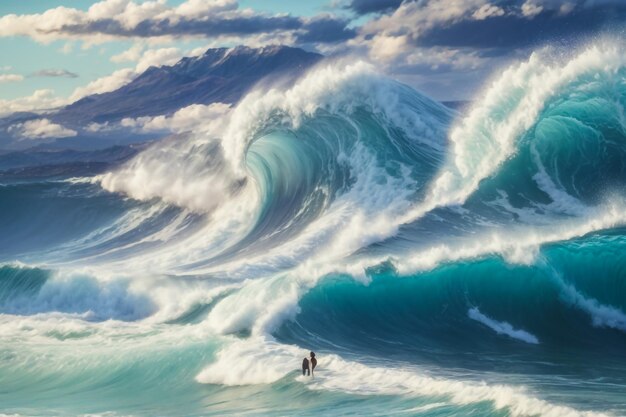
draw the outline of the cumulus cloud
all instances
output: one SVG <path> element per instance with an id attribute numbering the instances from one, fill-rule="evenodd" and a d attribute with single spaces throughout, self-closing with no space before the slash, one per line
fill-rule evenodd
<path id="1" fill-rule="evenodd" d="M 115 126 L 111 124 L 108 122 L 100 123 L 92 122 L 85 127 L 85 131 L 93 133 L 102 132 L 107 132 L 115 130 Z"/>
<path id="2" fill-rule="evenodd" d="M 521 9 L 523 16 L 530 18 L 532 18 L 536 16 L 542 12 L 543 10 L 543 6 L 539 5 L 538 5 L 533 1 L 527 1 L 522 4 Z"/>
<path id="3" fill-rule="evenodd" d="M 467 68 L 472 69 L 483 62 L 475 51 L 465 51 L 460 48 L 448 48 L 444 45 L 435 45 L 421 46 L 423 39 L 432 30 L 440 26 L 449 26 L 464 20 L 484 20 L 503 15 L 505 11 L 499 7 L 491 5 L 488 0 L 431 0 L 416 2 L 405 2 L 398 6 L 392 13 L 379 16 L 366 23 L 361 29 L 358 37 L 349 42 L 353 47 L 364 48 L 373 59 L 392 66 L 416 65 L 421 67 L 436 68 L 443 66 L 453 67 L 459 69 Z"/>
<path id="4" fill-rule="evenodd" d="M 505 14 L 504 10 L 500 7 L 490 4 L 485 4 L 482 6 L 472 14 L 472 17 L 477 20 L 484 20 L 491 17 L 502 16 Z"/>
<path id="5" fill-rule="evenodd" d="M 117 123 L 110 122 L 98 123 L 93 122 L 85 127 L 86 132 L 97 133 L 118 131 L 121 129 L 129 129 L 137 133 L 181 133 L 190 132 L 201 133 L 206 136 L 217 135 L 223 131 L 227 117 L 232 110 L 231 105 L 223 103 L 213 103 L 208 105 L 196 104 L 182 108 L 170 115 L 162 115 L 153 117 L 125 118 Z"/>
<path id="6" fill-rule="evenodd" d="M 179 61 L 185 54 L 180 49 L 173 47 L 168 48 L 163 48 L 147 50 L 142 54 L 138 60 L 135 70 L 138 73 L 143 72 L 151 66 L 155 66 L 172 65 Z"/>
<path id="7" fill-rule="evenodd" d="M 0 74 L 0 83 L 4 83 L 19 82 L 24 80 L 24 76 L 17 74 Z"/>
<path id="8" fill-rule="evenodd" d="M 164 131 L 179 133 L 190 131 L 211 133 L 219 131 L 221 127 L 226 115 L 230 112 L 231 108 L 229 104 L 221 103 L 213 103 L 208 105 L 195 104 L 182 108 L 170 116 L 163 115 L 154 117 L 126 118 L 119 122 L 121 126 L 145 133 Z M 104 126 L 98 126 L 99 129 Z"/>
<path id="9" fill-rule="evenodd" d="M 416 44 L 422 35 L 438 25 L 449 24 L 462 20 L 471 16 L 487 4 L 487 0 L 431 0 L 426 2 L 409 2 L 401 4 L 392 14 L 384 15 L 365 24 L 360 32 L 360 41 L 368 45 L 372 56 L 379 57 L 391 54 L 384 49 L 389 45 L 396 45 L 396 49 L 400 53 L 404 52 L 405 48 L 398 48 L 399 41 L 394 42 L 392 38 L 400 38 L 404 44 Z"/>
<path id="10" fill-rule="evenodd" d="M 353 46 L 367 49 L 372 58 L 388 61 L 401 60 L 415 48 L 448 48 L 455 50 L 471 49 L 473 53 L 484 53 L 484 57 L 514 53 L 516 48 L 527 48 L 554 39 L 560 39 L 573 35 L 579 37 L 585 33 L 594 33 L 604 27 L 623 24 L 626 14 L 626 2 L 616 0 L 590 1 L 534 0 L 516 0 L 510 1 L 488 0 L 406 0 L 401 4 L 387 13 L 375 17 L 361 27 L 357 37 L 349 42 Z"/>
<path id="11" fill-rule="evenodd" d="M 32 95 L 11 100 L 0 100 L 0 116 L 4 116 L 16 112 L 42 112 L 67 104 L 67 100 L 59 97 L 55 95 L 53 90 L 49 89 L 43 89 L 41 90 L 36 90 Z"/>
<path id="12" fill-rule="evenodd" d="M 116 90 L 134 79 L 137 74 L 134 69 L 127 68 L 125 69 L 118 70 L 107 76 L 95 80 L 82 87 L 77 88 L 72 94 L 69 99 L 72 102 L 76 101 L 86 96 L 94 94 L 99 94 Z"/>
<path id="13" fill-rule="evenodd" d="M 116 63 L 138 61 L 146 47 L 144 44 L 138 42 L 134 44 L 128 49 L 122 52 L 111 57 L 111 61 Z"/>
<path id="14" fill-rule="evenodd" d="M 0 36 L 27 36 L 44 43 L 60 40 L 83 40 L 90 43 L 99 43 L 121 38 L 166 39 L 185 37 L 216 38 L 224 36 L 250 36 L 291 31 L 304 38 L 314 39 L 319 42 L 333 42 L 343 39 L 352 32 L 346 28 L 348 21 L 330 16 L 326 16 L 311 20 L 284 14 L 272 15 L 255 11 L 251 9 L 241 9 L 235 0 L 188 0 L 177 6 L 169 6 L 166 0 L 151 0 L 140 2 L 136 0 L 104 0 L 94 4 L 86 11 L 64 7 L 53 8 L 39 14 L 7 15 L 0 18 Z"/>
<path id="15" fill-rule="evenodd" d="M 59 78 L 57 77 L 70 78 L 78 78 L 78 74 L 69 71 L 64 69 L 42 69 L 30 75 L 33 77 L 52 77 Z"/>
<path id="16" fill-rule="evenodd" d="M 59 138 L 73 137 L 77 135 L 77 132 L 71 129 L 65 128 L 64 126 L 52 122 L 46 118 L 38 119 L 16 124 L 9 127 L 8 131 L 23 139 L 36 139 Z"/>
<path id="17" fill-rule="evenodd" d="M 482 57 L 476 51 L 434 47 L 432 48 L 412 48 L 410 53 L 406 55 L 405 64 L 414 67 L 424 67 L 433 70 L 445 68 L 456 70 L 474 70 L 484 65 L 488 60 Z"/>

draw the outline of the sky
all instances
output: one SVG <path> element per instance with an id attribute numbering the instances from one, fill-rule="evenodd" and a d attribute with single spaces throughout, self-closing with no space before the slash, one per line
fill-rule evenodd
<path id="1" fill-rule="evenodd" d="M 348 56 L 373 62 L 382 71 L 439 100 L 469 100 L 496 74 L 515 60 L 526 59 L 534 50 L 548 46 L 563 50 L 606 36 L 623 37 L 626 14 L 626 0 L 305 0 L 48 0 L 44 1 L 0 1 L 0 114 L 65 105 L 90 94 L 111 91 L 125 84 L 152 65 L 171 65 L 184 56 L 200 55 L 206 48 L 241 45 L 256 47 L 274 44 L 284 44 L 335 56 Z"/>

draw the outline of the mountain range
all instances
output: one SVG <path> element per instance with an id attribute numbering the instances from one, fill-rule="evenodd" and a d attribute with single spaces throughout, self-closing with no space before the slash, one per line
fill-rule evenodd
<path id="1" fill-rule="evenodd" d="M 278 78 L 299 76 L 302 72 L 321 60 L 324 56 L 299 49 L 282 46 L 255 49 L 247 47 L 209 49 L 202 56 L 182 59 L 173 66 L 151 67 L 128 84 L 112 92 L 88 96 L 62 109 L 54 118 L 70 125 L 78 123 L 94 122 L 98 123 L 116 121 L 127 117 L 154 116 L 168 114 L 192 104 L 208 104 L 216 102 L 235 103 L 258 82 L 269 77 Z"/>

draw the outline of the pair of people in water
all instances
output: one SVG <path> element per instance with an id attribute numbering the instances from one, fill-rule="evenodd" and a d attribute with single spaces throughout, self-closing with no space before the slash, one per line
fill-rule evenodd
<path id="1" fill-rule="evenodd" d="M 310 358 L 305 357 L 303 360 L 302 365 L 302 372 L 303 376 L 305 375 L 314 376 L 314 370 L 317 364 L 317 360 L 313 351 L 311 351 L 310 354 Z"/>

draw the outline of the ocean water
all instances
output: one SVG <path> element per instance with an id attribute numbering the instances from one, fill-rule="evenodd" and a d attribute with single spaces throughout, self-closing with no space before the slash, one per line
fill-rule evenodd
<path id="1" fill-rule="evenodd" d="M 603 40 L 565 56 L 541 50 L 495 77 L 462 115 L 358 62 L 324 63 L 293 84 L 249 93 L 222 121 L 198 121 L 198 128 L 183 139 L 156 143 L 129 162 L 104 175 L 76 178 L 45 178 L 0 183 L 0 415 L 21 416 L 395 415 L 404 416 L 626 416 L 626 59 L 622 43 Z M 301 376 L 298 367 L 309 350 L 316 351 L 319 363 L 314 379 Z"/>

